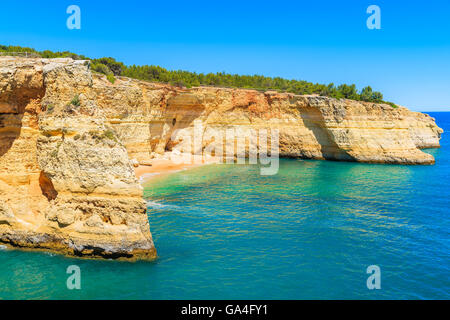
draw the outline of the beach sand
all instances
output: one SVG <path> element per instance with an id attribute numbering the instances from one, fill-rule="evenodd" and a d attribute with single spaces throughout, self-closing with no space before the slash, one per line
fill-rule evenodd
<path id="1" fill-rule="evenodd" d="M 168 174 L 205 165 L 215 163 L 217 163 L 217 159 L 212 159 L 208 161 L 204 161 L 203 163 L 176 163 L 171 160 L 161 159 L 155 159 L 150 162 L 149 165 L 140 165 L 134 168 L 137 177 L 141 182 L 145 181 L 146 182 L 157 176 L 164 174 Z"/>

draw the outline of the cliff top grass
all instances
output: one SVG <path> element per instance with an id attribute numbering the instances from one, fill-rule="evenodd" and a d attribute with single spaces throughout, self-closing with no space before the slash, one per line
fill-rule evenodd
<path id="1" fill-rule="evenodd" d="M 375 91 L 369 86 L 365 87 L 358 91 L 355 84 L 342 84 L 337 86 L 333 83 L 327 84 L 314 83 L 302 80 L 286 79 L 279 77 L 268 77 L 260 75 L 246 75 L 230 74 L 223 72 L 205 74 L 180 70 L 168 70 L 160 66 L 148 65 L 139 66 L 135 65 L 128 66 L 110 57 L 105 57 L 97 59 L 92 59 L 83 55 L 79 55 L 68 51 L 60 52 L 55 52 L 48 50 L 42 51 L 38 51 L 32 48 L 0 45 L 0 53 L 9 53 L 12 55 L 20 55 L 20 53 L 26 53 L 44 58 L 56 58 L 67 57 L 77 60 L 91 60 L 91 70 L 106 75 L 111 84 L 115 82 L 115 76 L 123 76 L 140 80 L 170 84 L 179 87 L 209 86 L 254 89 L 262 91 L 271 90 L 275 90 L 281 92 L 288 92 L 301 95 L 316 94 L 335 98 L 339 99 L 343 98 L 361 101 L 380 103 L 387 103 L 396 109 L 397 105 L 391 102 L 384 101 L 382 93 Z"/>

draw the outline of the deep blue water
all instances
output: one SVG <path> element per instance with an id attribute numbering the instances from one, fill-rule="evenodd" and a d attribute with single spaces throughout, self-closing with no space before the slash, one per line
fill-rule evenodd
<path id="1" fill-rule="evenodd" d="M 450 245 L 449 241 L 450 167 L 450 137 L 444 133 L 440 149 L 425 150 L 435 156 L 436 164 L 432 166 L 407 166 L 318 161 L 283 160 L 276 176 L 259 176 L 259 167 L 244 165 L 219 165 L 207 166 L 156 178 L 145 190 L 150 210 L 149 218 L 159 257 L 158 261 L 136 263 L 71 259 L 51 254 L 10 250 L 0 252 L 0 298 L 13 299 L 79 298 L 90 299 L 412 299 L 450 299 Z M 69 291 L 66 287 L 66 268 L 73 264 L 80 266 L 82 273 L 82 290 Z M 366 286 L 366 267 L 377 264 L 381 269 L 381 290 L 368 290 Z M 433 113 L 439 126 L 450 132 L 450 113 Z"/>

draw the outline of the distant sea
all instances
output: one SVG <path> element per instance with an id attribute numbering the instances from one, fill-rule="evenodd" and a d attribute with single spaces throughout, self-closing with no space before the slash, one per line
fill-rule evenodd
<path id="1" fill-rule="evenodd" d="M 159 255 L 158 261 L 136 263 L 71 259 L 54 254 L 0 249 L 0 298 L 7 299 L 259 299 L 450 299 L 450 137 L 444 132 L 440 149 L 424 150 L 436 156 L 436 164 L 432 166 L 383 165 L 324 161 L 281 160 L 279 174 L 272 176 L 259 176 L 259 167 L 248 165 L 210 165 L 156 178 L 144 188 L 148 203 L 150 224 Z M 74 264 L 80 266 L 82 275 L 81 290 L 68 290 L 66 286 L 66 268 Z M 368 290 L 366 268 L 375 264 L 381 269 L 381 290 Z M 450 113 L 429 113 L 446 132 L 450 132 Z"/>

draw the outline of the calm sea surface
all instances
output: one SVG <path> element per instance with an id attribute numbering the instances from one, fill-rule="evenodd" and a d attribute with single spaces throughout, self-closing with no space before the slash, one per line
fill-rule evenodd
<path id="1" fill-rule="evenodd" d="M 441 149 L 425 150 L 436 157 L 436 166 L 385 165 L 319 161 L 281 160 L 279 174 L 272 176 L 259 176 L 259 167 L 246 165 L 212 165 L 159 177 L 145 188 L 145 197 L 148 201 L 150 224 L 159 255 L 158 261 L 135 263 L 71 259 L 53 254 L 0 249 L 0 298 L 11 299 L 228 299 L 450 299 L 450 136 L 444 132 Z M 66 286 L 66 268 L 74 264 L 80 266 L 82 275 L 81 290 L 68 290 Z M 366 267 L 377 264 L 381 269 L 381 290 L 368 290 L 366 286 Z M 450 132 L 450 113 L 430 113 L 445 131 Z"/>

